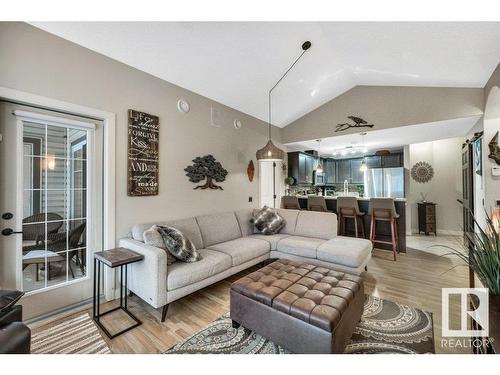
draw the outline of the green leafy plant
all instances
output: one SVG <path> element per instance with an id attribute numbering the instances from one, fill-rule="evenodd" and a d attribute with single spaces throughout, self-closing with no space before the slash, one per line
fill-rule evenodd
<path id="1" fill-rule="evenodd" d="M 474 217 L 474 222 L 479 230 L 478 232 L 472 231 L 465 234 L 471 245 L 469 249 L 456 249 L 448 247 L 452 254 L 456 255 L 464 261 L 474 272 L 479 278 L 485 287 L 489 289 L 490 294 L 496 295 L 500 295 L 500 236 L 497 229 L 490 216 L 486 214 L 487 222 L 487 226 L 486 230 L 481 229 Z"/>

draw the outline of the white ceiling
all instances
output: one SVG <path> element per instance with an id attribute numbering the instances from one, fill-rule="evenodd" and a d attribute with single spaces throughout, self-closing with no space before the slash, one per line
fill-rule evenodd
<path id="1" fill-rule="evenodd" d="M 359 134 L 350 134 L 331 137 L 321 139 L 321 150 L 316 140 L 292 143 L 286 145 L 288 151 L 301 151 L 312 150 L 321 151 L 321 156 L 339 158 L 346 157 L 361 156 L 364 154 L 372 154 L 376 151 L 382 149 L 400 149 L 406 145 L 458 137 L 465 137 L 481 117 L 480 115 L 463 118 L 427 123 L 394 128 L 377 130 L 367 132 L 364 138 Z"/>
<path id="2" fill-rule="evenodd" d="M 188 89 L 263 120 L 267 121 L 267 92 L 300 53 L 302 41 L 311 40 L 312 47 L 273 93 L 273 124 L 282 127 L 357 85 L 445 86 L 452 87 L 483 87 L 500 59 L 500 23 L 449 23 L 333 22 L 230 22 L 226 23 L 216 22 L 145 22 L 37 22 L 33 25 L 170 82 Z"/>

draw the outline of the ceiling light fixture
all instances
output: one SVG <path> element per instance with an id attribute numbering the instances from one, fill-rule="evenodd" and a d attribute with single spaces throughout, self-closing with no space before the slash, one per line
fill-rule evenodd
<path id="1" fill-rule="evenodd" d="M 269 91 L 268 96 L 268 116 L 269 138 L 267 144 L 263 148 L 259 149 L 256 153 L 257 160 L 270 161 L 280 161 L 284 160 L 285 156 L 285 152 L 281 149 L 274 145 L 271 138 L 271 93 L 279 84 L 285 77 L 288 73 L 295 65 L 304 54 L 311 46 L 311 41 L 307 41 L 302 44 L 302 53 L 298 57 L 286 71 L 283 75 Z"/>
<path id="2" fill-rule="evenodd" d="M 364 137 L 366 134 L 366 132 L 361 133 L 360 134 L 362 137 L 363 154 L 363 158 L 361 163 L 360 170 L 362 172 L 366 172 L 368 168 L 367 169 L 367 164 L 365 158 L 364 153 L 366 153 L 366 148 L 364 148 Z"/>
<path id="3" fill-rule="evenodd" d="M 318 143 L 318 163 L 316 168 L 316 172 L 319 173 L 323 173 L 323 167 L 321 163 L 321 139 L 319 139 L 315 141 L 319 142 Z"/>

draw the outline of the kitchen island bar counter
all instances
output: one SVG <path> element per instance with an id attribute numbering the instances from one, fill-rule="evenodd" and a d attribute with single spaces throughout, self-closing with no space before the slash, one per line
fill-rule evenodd
<path id="1" fill-rule="evenodd" d="M 398 227 L 399 247 L 399 252 L 406 252 L 406 198 L 394 198 L 396 211 L 399 215 L 397 222 Z M 364 212 L 363 221 L 365 232 L 365 238 L 369 240 L 370 232 L 370 224 L 371 218 L 368 211 L 370 198 L 362 197 L 357 197 L 359 207 L 361 212 Z M 390 241 L 391 235 L 389 223 L 381 222 L 377 222 L 377 229 L 376 231 L 378 239 Z M 329 196 L 325 196 L 326 204 L 328 210 L 337 213 L 337 197 Z M 349 235 L 354 235 L 354 225 L 353 220 L 346 220 L 346 229 Z M 298 196 L 299 202 L 301 209 L 307 210 L 307 196 Z M 377 243 L 377 248 L 393 251 L 390 245 L 382 244 Z"/>
<path id="2" fill-rule="evenodd" d="M 310 196 L 319 196 L 317 195 L 298 195 L 297 197 L 300 199 L 306 199 Z M 325 199 L 330 200 L 338 200 L 336 199 L 340 196 L 324 196 Z M 356 196 L 357 200 L 364 201 L 368 201 L 371 199 L 368 197 L 357 197 Z M 406 202 L 406 198 L 393 198 L 395 202 Z"/>

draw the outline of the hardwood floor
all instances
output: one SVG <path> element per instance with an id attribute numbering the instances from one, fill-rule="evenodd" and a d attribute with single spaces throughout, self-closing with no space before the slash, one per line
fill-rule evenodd
<path id="1" fill-rule="evenodd" d="M 433 238 L 429 237 L 411 236 L 412 248 L 405 254 L 399 254 L 396 263 L 392 259 L 392 252 L 376 249 L 364 275 L 366 293 L 397 302 L 410 305 L 433 313 L 436 353 L 456 353 L 457 351 L 441 347 L 441 287 L 468 287 L 468 270 L 455 258 L 442 256 L 443 250 L 428 247 L 434 244 L 456 245 L 460 239 L 445 236 Z M 254 269 L 249 269 L 172 303 L 169 308 L 165 323 L 160 322 L 161 310 L 155 310 L 135 296 L 129 299 L 129 309 L 143 321 L 142 325 L 112 340 L 103 335 L 113 353 L 161 353 L 205 326 L 229 310 L 229 289 L 232 282 Z M 102 319 L 111 330 L 118 330 L 131 321 L 125 314 L 120 312 L 111 314 Z M 116 300 L 103 305 L 109 309 L 117 304 Z M 81 311 L 64 318 L 66 319 L 82 313 Z M 451 316 L 451 322 L 459 317 Z M 51 321 L 50 325 L 57 323 Z M 91 309 L 86 310 L 91 314 Z"/>

